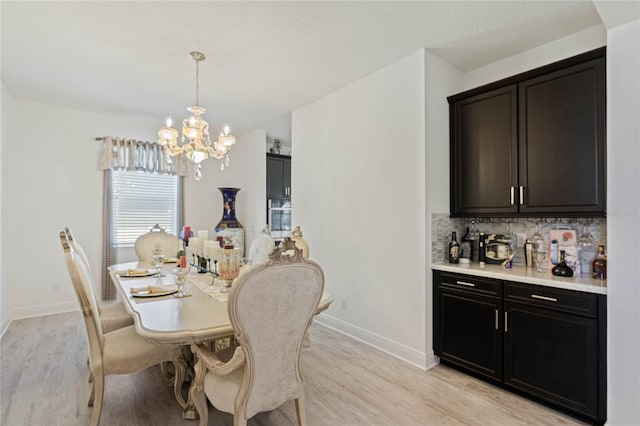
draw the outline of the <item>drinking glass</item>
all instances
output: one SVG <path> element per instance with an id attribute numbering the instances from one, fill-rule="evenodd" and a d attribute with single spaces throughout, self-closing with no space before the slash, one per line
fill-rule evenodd
<path id="1" fill-rule="evenodd" d="M 176 298 L 180 298 L 190 296 L 190 294 L 183 292 L 183 287 L 186 282 L 187 278 L 188 268 L 174 268 L 173 272 L 175 276 L 175 281 L 178 291 L 174 296 Z"/>
<path id="2" fill-rule="evenodd" d="M 166 257 L 162 252 L 160 249 L 154 249 L 153 252 L 153 264 L 154 266 L 157 270 L 156 277 L 162 277 L 161 271 L 161 267 L 162 267 L 166 258 Z"/>
<path id="3" fill-rule="evenodd" d="M 225 293 L 230 291 L 233 281 L 238 277 L 240 268 L 241 261 L 240 250 L 238 249 L 223 249 L 219 265 L 219 276 L 223 281 L 224 283 L 221 289 L 221 292 Z"/>
<path id="4" fill-rule="evenodd" d="M 543 268 L 546 256 L 546 252 L 544 251 L 536 251 L 534 254 L 535 260 L 537 267 L 537 271 L 540 273 L 544 272 Z"/>

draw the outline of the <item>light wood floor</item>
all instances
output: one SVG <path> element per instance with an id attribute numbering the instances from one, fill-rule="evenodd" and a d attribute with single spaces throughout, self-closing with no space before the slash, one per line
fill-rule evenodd
<path id="1" fill-rule="evenodd" d="M 425 372 L 354 340 L 315 324 L 311 329 L 312 348 L 303 353 L 303 368 L 306 384 L 308 422 L 310 426 L 403 425 L 580 425 L 576 420 L 443 366 Z M 89 424 L 91 410 L 86 404 L 89 389 L 86 344 L 81 316 L 78 312 L 14 321 L 1 340 L 0 407 L 0 426 L 64 426 Z M 196 426 L 198 422 L 183 420 L 171 390 L 163 385 L 159 368 L 155 367 L 130 376 L 107 376 L 101 425 L 189 425 Z M 282 426 L 295 425 L 295 408 L 292 401 L 272 412 L 259 414 L 249 421 L 250 426 Z M 232 417 L 209 407 L 209 425 L 232 426 Z"/>

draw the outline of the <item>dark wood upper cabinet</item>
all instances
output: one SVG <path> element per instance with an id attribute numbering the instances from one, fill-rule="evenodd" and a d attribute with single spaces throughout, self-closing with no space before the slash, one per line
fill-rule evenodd
<path id="1" fill-rule="evenodd" d="M 500 213 L 513 214 L 518 212 L 518 207 L 512 198 L 513 192 L 518 180 L 517 98 L 517 85 L 510 85 L 461 100 L 453 104 L 452 155 L 453 160 L 452 177 L 455 189 L 452 193 L 452 212 L 463 213 Z"/>
<path id="2" fill-rule="evenodd" d="M 267 199 L 289 199 L 291 196 L 291 157 L 282 155 L 267 153 Z"/>
<path id="3" fill-rule="evenodd" d="M 605 212 L 605 190 L 604 186 L 605 166 L 605 80 L 604 76 L 605 66 L 604 59 L 597 59 L 522 82 L 519 86 L 519 135 L 520 157 L 519 182 L 524 188 L 520 211 L 526 213 L 554 213 Z"/>
<path id="4" fill-rule="evenodd" d="M 452 216 L 546 216 L 574 214 L 582 216 L 605 216 L 606 207 L 605 84 L 605 47 L 556 63 L 450 97 L 451 211 Z"/>

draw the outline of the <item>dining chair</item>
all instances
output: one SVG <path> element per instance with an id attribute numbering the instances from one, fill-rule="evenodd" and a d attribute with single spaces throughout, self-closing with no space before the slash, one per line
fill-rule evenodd
<path id="1" fill-rule="evenodd" d="M 96 304 L 100 315 L 103 333 L 107 333 L 133 324 L 133 317 L 127 311 L 124 304 L 121 300 L 107 304 L 102 305 L 98 303 L 96 297 Z M 81 261 L 83 261 L 92 278 L 89 261 L 84 250 L 74 237 L 69 227 L 65 227 L 65 233 L 71 249 L 77 253 Z M 95 291 L 91 291 L 91 296 L 95 298 Z M 92 289 L 94 289 L 93 284 L 93 280 L 91 280 Z"/>
<path id="2" fill-rule="evenodd" d="M 207 399 L 219 410 L 233 414 L 235 426 L 246 425 L 248 419 L 258 413 L 275 409 L 291 399 L 295 400 L 298 425 L 306 425 L 304 381 L 300 369 L 300 358 L 304 337 L 320 302 L 324 286 L 324 274 L 319 265 L 302 257 L 303 252 L 287 237 L 266 263 L 255 266 L 237 278 L 230 293 L 228 301 L 228 312 L 239 346 L 231 347 L 219 352 L 213 352 L 204 345 L 190 345 L 196 359 L 195 370 L 195 381 L 190 390 L 190 395 L 200 416 L 200 426 L 208 425 Z"/>
<path id="3" fill-rule="evenodd" d="M 167 361 L 173 362 L 175 369 L 174 393 L 178 403 L 182 408 L 186 408 L 186 402 L 181 393 L 187 366 L 182 354 L 182 349 L 181 345 L 161 344 L 154 344 L 147 341 L 137 334 L 134 326 L 125 327 L 107 333 L 103 333 L 100 315 L 95 298 L 91 296 L 91 283 L 88 269 L 78 253 L 71 249 L 66 233 L 62 231 L 59 236 L 63 250 L 68 271 L 82 311 L 89 350 L 91 367 L 94 374 L 91 393 L 93 402 L 91 425 L 95 426 L 99 424 L 103 400 L 105 379 L 106 375 L 123 374 L 130 374 Z"/>
<path id="4" fill-rule="evenodd" d="M 179 238 L 172 234 L 168 233 L 162 228 L 156 224 L 149 232 L 140 236 L 136 239 L 134 247 L 136 255 L 139 261 L 143 262 L 153 262 L 153 249 L 160 249 L 167 258 L 175 257 L 177 254 L 180 247 L 180 242 Z"/>

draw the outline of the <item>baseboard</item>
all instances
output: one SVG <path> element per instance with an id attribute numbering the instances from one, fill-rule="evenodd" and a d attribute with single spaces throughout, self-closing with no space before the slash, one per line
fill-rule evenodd
<path id="1" fill-rule="evenodd" d="M 389 339 L 336 318 L 323 313 L 315 318 L 314 322 L 352 338 L 391 355 L 401 360 L 417 367 L 423 370 L 427 370 L 437 365 L 437 359 L 432 352 L 428 354 Z"/>
<path id="2" fill-rule="evenodd" d="M 22 308 L 17 308 L 11 309 L 9 317 L 10 317 L 10 321 L 27 318 L 36 317 L 55 314 L 74 311 L 78 311 L 79 309 L 77 301 L 66 302 L 46 305 L 32 306 Z"/>

